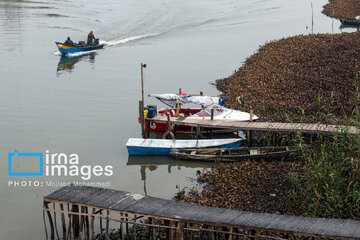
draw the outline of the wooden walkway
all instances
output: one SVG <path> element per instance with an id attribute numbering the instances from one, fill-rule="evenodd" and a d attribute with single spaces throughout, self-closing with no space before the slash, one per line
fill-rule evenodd
<path id="1" fill-rule="evenodd" d="M 330 133 L 337 132 L 342 133 L 347 127 L 347 131 L 351 134 L 359 134 L 360 130 L 354 126 L 347 126 L 318 124 L 300 123 L 291 123 L 269 122 L 244 122 L 232 121 L 210 120 L 187 119 L 183 119 L 175 117 L 171 117 L 170 120 L 171 124 L 178 125 L 186 125 L 196 127 L 226 128 L 233 129 L 256 131 L 262 131 L 285 132 L 295 132 L 299 131 L 305 133 Z M 167 117 L 163 116 L 156 116 L 153 118 L 147 118 L 146 120 L 151 122 L 155 122 L 167 123 L 168 121 Z"/>
<path id="2" fill-rule="evenodd" d="M 66 213 L 79 217 L 79 215 L 92 217 L 96 216 L 94 208 L 103 211 L 107 211 L 107 214 L 101 216 L 109 219 L 110 215 L 113 219 L 115 214 L 108 214 L 111 210 L 117 212 L 118 220 L 126 222 L 123 216 L 130 216 L 130 214 L 135 216 L 133 224 L 146 225 L 145 222 L 135 222 L 140 217 L 148 217 L 162 221 L 171 221 L 165 226 L 160 226 L 161 224 L 157 222 L 157 228 L 169 228 L 176 232 L 174 236 L 178 236 L 179 232 L 183 235 L 185 231 L 197 230 L 215 232 L 226 233 L 229 239 L 233 239 L 229 236 L 251 236 L 246 234 L 251 234 L 253 239 L 257 238 L 266 239 L 281 239 L 278 234 L 287 234 L 308 237 L 326 237 L 338 239 L 360 239 L 360 221 L 350 220 L 300 217 L 272 214 L 257 213 L 225 209 L 199 206 L 180 202 L 172 200 L 168 200 L 120 191 L 108 189 L 92 187 L 84 187 L 66 186 L 52 193 L 44 198 L 44 212 L 59 212 Z M 68 212 L 48 208 L 49 203 L 67 204 L 83 208 L 93 208 L 93 215 L 88 210 L 79 212 L 72 211 Z M 265 238 L 262 234 L 267 231 L 272 233 Z M 207 225 L 206 228 L 195 227 Z"/>

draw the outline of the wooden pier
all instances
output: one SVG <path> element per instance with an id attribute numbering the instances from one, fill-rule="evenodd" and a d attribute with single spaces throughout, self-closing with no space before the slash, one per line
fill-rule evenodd
<path id="1" fill-rule="evenodd" d="M 333 132 L 341 133 L 346 131 L 351 134 L 359 134 L 360 130 L 354 126 L 330 125 L 312 123 L 314 124 L 304 123 L 292 123 L 270 122 L 256 122 L 258 121 L 250 122 L 229 121 L 217 120 L 208 120 L 190 119 L 174 117 L 158 116 L 153 117 L 155 118 L 147 118 L 146 120 L 150 122 L 169 123 L 169 121 L 171 125 L 183 125 L 192 126 L 195 128 L 200 127 L 223 128 L 236 129 L 246 131 L 260 131 L 283 132 L 292 132 L 313 133 L 335 133 Z"/>
<path id="2" fill-rule="evenodd" d="M 176 201 L 157 198 L 126 192 L 94 187 L 86 187 L 66 186 L 44 197 L 44 221 L 47 238 L 54 239 L 95 239 L 96 233 L 102 232 L 105 239 L 109 239 L 109 221 L 118 222 L 119 235 L 117 239 L 124 239 L 126 235 L 130 236 L 134 239 L 140 238 L 145 239 L 286 239 L 293 238 L 309 239 L 320 238 L 343 239 L 360 239 L 360 221 L 335 219 L 298 217 L 273 214 L 257 213 L 199 206 Z M 95 232 L 95 218 L 100 219 L 100 230 Z M 60 232 L 57 228 L 57 223 L 62 226 Z M 60 215 L 61 221 L 57 220 L 56 213 Z M 50 225 L 50 235 L 46 232 Z M 105 228 L 103 228 L 103 218 L 105 222 Z M 145 233 L 147 236 L 140 235 Z"/>

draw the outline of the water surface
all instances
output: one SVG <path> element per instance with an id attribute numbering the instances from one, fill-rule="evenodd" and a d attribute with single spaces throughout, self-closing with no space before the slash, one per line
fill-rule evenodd
<path id="1" fill-rule="evenodd" d="M 288 36 L 321 32 L 334 33 L 340 32 L 339 22 L 321 14 L 322 6 L 327 0 L 313 2 L 313 28 L 311 2 L 300 0 L 186 0 L 182 1 L 166 0 L 146 1 L 142 0 L 104 1 L 89 2 L 84 0 L 50 1 L 16 1 L 0 0 L 0 156 L 1 160 L 0 175 L 1 182 L 0 239 L 41 239 L 45 237 L 42 222 L 42 197 L 56 189 L 52 187 L 8 187 L 8 181 L 18 180 L 67 181 L 80 179 L 75 177 L 8 177 L 8 154 L 16 149 L 21 152 L 42 152 L 75 153 L 79 155 L 81 164 L 96 165 L 113 165 L 114 175 L 110 177 L 94 177 L 93 181 L 111 181 L 111 188 L 165 198 L 172 198 L 177 190 L 176 185 L 183 187 L 192 185 L 190 179 L 195 177 L 197 171 L 210 166 L 203 164 L 180 162 L 165 158 L 129 158 L 125 146 L 128 137 L 140 137 L 140 129 L 136 120 L 138 113 L 138 102 L 140 98 L 140 62 L 146 63 L 145 76 L 145 93 L 177 92 L 179 88 L 188 93 L 203 92 L 210 95 L 218 94 L 217 90 L 209 84 L 217 79 L 229 76 L 261 45 L 269 41 Z M 75 41 L 85 40 L 90 29 L 108 46 L 104 49 L 87 55 L 73 55 L 68 58 L 61 58 L 57 51 L 54 41 L 63 41 L 69 36 Z M 146 98 L 147 103 L 157 103 L 152 99 Z"/>

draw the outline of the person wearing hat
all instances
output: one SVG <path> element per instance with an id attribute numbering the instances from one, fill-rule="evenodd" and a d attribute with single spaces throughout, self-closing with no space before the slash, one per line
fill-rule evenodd
<path id="1" fill-rule="evenodd" d="M 95 37 L 93 33 L 93 31 L 92 31 L 88 34 L 87 43 L 88 45 L 92 43 L 93 41 L 95 44 L 96 40 Z"/>
<path id="2" fill-rule="evenodd" d="M 66 41 L 64 43 L 65 45 L 72 46 L 73 44 L 73 42 L 70 38 L 69 36 Z"/>

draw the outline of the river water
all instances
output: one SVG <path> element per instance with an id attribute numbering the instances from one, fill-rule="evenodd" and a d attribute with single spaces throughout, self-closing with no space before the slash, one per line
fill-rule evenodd
<path id="1" fill-rule="evenodd" d="M 165 157 L 139 158 L 129 158 L 124 144 L 129 137 L 140 137 L 140 128 L 137 122 L 138 102 L 141 98 L 140 83 L 140 62 L 146 63 L 148 67 L 144 70 L 145 84 L 145 94 L 156 93 L 177 92 L 179 88 L 188 93 L 202 92 L 214 96 L 219 92 L 209 84 L 217 79 L 229 76 L 262 44 L 279 38 L 300 34 L 340 32 L 339 22 L 320 14 L 326 0 L 313 1 L 313 11 L 309 0 L 186 0 L 182 1 L 166 0 L 145 1 L 141 0 L 103 1 L 68 0 L 64 1 L 0 0 L 0 160 L 0 239 L 45 239 L 42 218 L 42 197 L 58 188 L 53 186 L 46 186 L 46 182 L 82 181 L 81 177 L 57 176 L 8 176 L 8 153 L 16 151 L 23 153 L 76 153 L 79 157 L 79 165 L 112 165 L 113 176 L 91 176 L 91 182 L 107 182 L 111 188 L 171 199 L 177 191 L 177 184 L 181 188 L 192 185 L 197 171 L 210 166 L 205 164 L 178 162 Z M 89 55 L 74 55 L 63 60 L 58 53 L 54 41 L 64 41 L 68 35 L 75 41 L 85 40 L 90 29 L 106 44 L 106 48 Z M 29 166 L 30 160 L 22 166 L 20 157 L 17 162 L 12 162 L 13 171 Z M 26 186 L 15 186 L 16 181 L 28 181 Z M 35 181 L 43 182 L 44 186 L 28 186 Z M 146 98 L 146 103 L 157 103 L 153 100 Z"/>

